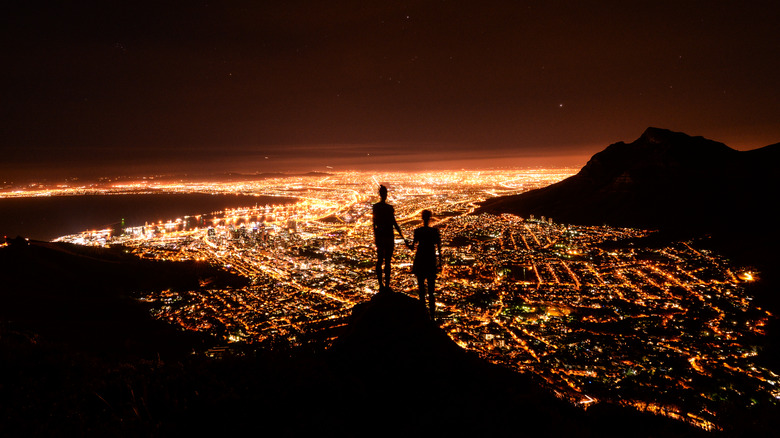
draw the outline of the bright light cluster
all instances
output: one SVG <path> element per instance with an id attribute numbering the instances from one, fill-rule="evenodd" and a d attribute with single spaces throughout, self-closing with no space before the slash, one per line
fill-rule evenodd
<path id="1" fill-rule="evenodd" d="M 252 285 L 241 289 L 202 288 L 185 293 L 166 291 L 143 297 L 154 304 L 154 315 L 189 330 L 223 334 L 226 342 L 257 342 L 277 336 L 296 343 L 304 334 L 342 326 L 352 305 L 370 299 L 377 289 L 373 270 L 374 250 L 370 221 L 378 184 L 386 185 L 404 234 L 410 238 L 423 209 L 431 209 L 445 241 L 445 267 L 437 282 L 437 309 L 442 327 L 454 341 L 494 362 L 540 377 L 559 396 L 585 407 L 602 400 L 685 421 L 705 429 L 716 429 L 719 418 L 729 404 L 776 403 L 780 377 L 755 363 L 756 352 L 751 340 L 761 336 L 771 314 L 756 307 L 744 287 L 756 274 L 735 269 L 716 254 L 697 248 L 694 242 L 676 242 L 659 249 L 620 245 L 620 240 L 645 236 L 648 231 L 558 224 L 551 218 L 473 215 L 476 203 L 489 197 L 517 193 L 554 183 L 574 173 L 572 169 L 368 174 L 356 172 L 226 183 L 124 184 L 111 189 L 121 191 L 237 193 L 298 198 L 291 204 L 245 206 L 125 229 L 123 235 L 113 237 L 108 230 L 68 236 L 59 239 L 84 244 L 123 244 L 142 257 L 166 260 L 202 260 L 249 278 Z M 416 286 L 410 268 L 413 255 L 399 243 L 395 250 L 392 288 L 416 297 Z"/>

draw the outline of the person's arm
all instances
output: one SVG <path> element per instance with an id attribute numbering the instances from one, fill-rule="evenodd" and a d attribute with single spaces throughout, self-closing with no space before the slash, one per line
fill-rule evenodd
<path id="1" fill-rule="evenodd" d="M 394 209 L 391 209 L 393 227 L 397 230 L 399 234 L 404 241 L 405 242 L 407 242 L 406 238 L 405 238 L 401 229 L 399 225 L 396 220 L 395 216 Z"/>
<path id="2" fill-rule="evenodd" d="M 377 214 L 376 207 L 374 206 L 372 206 L 372 230 L 374 234 L 375 235 L 376 235 L 377 225 Z"/>
<path id="3" fill-rule="evenodd" d="M 443 265 L 442 264 L 442 259 L 441 240 L 441 236 L 439 231 L 437 228 L 436 239 L 436 243 L 435 241 L 437 251 L 438 259 L 438 265 L 439 269 L 441 269 Z"/>
<path id="4" fill-rule="evenodd" d="M 406 242 L 406 238 L 405 238 L 399 225 L 395 219 L 395 217 L 393 217 L 393 225 L 394 227 L 398 232 L 402 239 Z"/>

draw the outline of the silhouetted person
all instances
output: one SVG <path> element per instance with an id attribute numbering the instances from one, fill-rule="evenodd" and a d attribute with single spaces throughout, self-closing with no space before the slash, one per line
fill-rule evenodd
<path id="1" fill-rule="evenodd" d="M 391 269 L 391 263 L 394 247 L 394 235 L 393 228 L 397 230 L 402 239 L 406 240 L 395 218 L 394 209 L 391 205 L 386 203 L 387 193 L 387 188 L 382 185 L 379 187 L 380 202 L 373 204 L 372 208 L 373 214 L 373 229 L 377 251 L 376 273 L 381 291 L 383 287 L 389 288 Z M 382 267 L 384 264 L 384 284 L 382 278 Z"/>
<path id="2" fill-rule="evenodd" d="M 417 251 L 414 259 L 412 271 L 415 275 L 417 279 L 419 294 L 421 302 L 425 305 L 425 296 L 427 289 L 429 311 L 431 319 L 434 320 L 435 308 L 435 301 L 434 297 L 435 283 L 438 270 L 441 265 L 441 237 L 438 229 L 429 226 L 429 222 L 432 214 L 429 210 L 424 210 L 422 214 L 423 226 L 414 230 L 414 239 L 409 248 L 414 250 L 414 245 L 417 244 Z"/>

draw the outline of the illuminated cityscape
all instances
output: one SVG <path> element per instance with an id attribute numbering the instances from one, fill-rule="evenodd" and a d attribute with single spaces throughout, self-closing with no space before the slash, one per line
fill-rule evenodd
<path id="1" fill-rule="evenodd" d="M 443 239 L 445 265 L 437 280 L 437 309 L 439 324 L 456 343 L 488 360 L 536 377 L 558 396 L 584 407 L 600 402 L 620 404 L 687 422 L 707 430 L 715 430 L 727 405 L 775 404 L 780 397 L 779 376 L 755 363 L 757 341 L 772 314 L 755 306 L 744 288 L 754 275 L 689 241 L 674 242 L 662 248 L 646 248 L 625 243 L 626 239 L 647 236 L 651 231 L 555 223 L 555 218 L 473 215 L 476 203 L 489 197 L 517 193 L 549 185 L 575 173 L 575 168 L 409 173 L 346 172 L 237 182 L 142 182 L 108 183 L 91 187 L 34 188 L 4 195 L 17 196 L 73 194 L 170 193 L 242 194 L 297 199 L 292 203 L 244 206 L 220 212 L 193 212 L 192 216 L 110 230 L 93 230 L 57 239 L 85 245 L 123 245 L 140 257 L 164 260 L 202 260 L 248 278 L 252 285 L 239 289 L 205 289 L 187 292 L 165 291 L 141 297 L 152 305 L 154 316 L 186 329 L 214 334 L 228 342 L 254 343 L 278 337 L 294 344 L 305 334 L 343 326 L 353 305 L 370 299 L 377 292 L 370 205 L 377 200 L 377 184 L 385 184 L 405 236 L 410 238 L 423 209 L 431 209 Z M 397 239 L 391 285 L 395 291 L 416 296 L 416 285 L 411 272 L 412 253 Z"/>

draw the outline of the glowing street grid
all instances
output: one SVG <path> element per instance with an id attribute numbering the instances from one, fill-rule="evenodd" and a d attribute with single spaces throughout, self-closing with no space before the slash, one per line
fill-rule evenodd
<path id="1" fill-rule="evenodd" d="M 154 304 L 154 315 L 190 330 L 207 331 L 230 341 L 256 342 L 279 336 L 295 343 L 301 334 L 342 323 L 353 305 L 369 299 L 377 290 L 370 208 L 379 182 L 386 185 L 405 236 L 410 239 L 422 209 L 431 209 L 443 236 L 445 266 L 437 281 L 437 311 L 441 327 L 462 347 L 475 351 L 489 360 L 538 377 L 557 395 L 585 407 L 603 400 L 665 415 L 712 431 L 728 405 L 775 404 L 780 396 L 777 374 L 754 363 L 757 342 L 771 314 L 756 307 L 744 289 L 752 274 L 730 266 L 719 256 L 682 241 L 660 249 L 608 244 L 621 239 L 645 236 L 648 231 L 558 224 L 548 218 L 521 218 L 510 215 L 470 215 L 478 201 L 497 195 L 517 193 L 556 182 L 574 173 L 572 169 L 392 174 L 340 173 L 324 176 L 294 177 L 228 184 L 188 183 L 174 186 L 139 184 L 135 189 L 162 191 L 259 194 L 298 197 L 297 204 L 250 206 L 123 230 L 125 234 L 113 237 L 108 230 L 86 232 L 59 239 L 82 244 L 123 244 L 140 256 L 168 260 L 204 260 L 251 279 L 251 286 L 241 289 L 209 289 L 184 293 L 167 291 L 144 298 Z M 413 254 L 397 239 L 392 284 L 394 290 L 417 296 L 411 266 Z M 132 184 L 113 188 L 126 193 Z"/>

